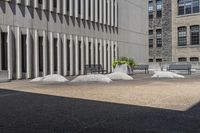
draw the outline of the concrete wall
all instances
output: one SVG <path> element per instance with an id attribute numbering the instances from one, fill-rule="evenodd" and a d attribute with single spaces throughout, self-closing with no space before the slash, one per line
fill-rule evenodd
<path id="1" fill-rule="evenodd" d="M 134 58 L 137 62 L 142 63 L 146 63 L 148 58 L 148 40 L 147 36 L 148 28 L 148 16 L 147 5 L 148 1 L 146 0 L 118 0 L 119 11 L 118 36 L 119 56 L 126 56 Z"/>

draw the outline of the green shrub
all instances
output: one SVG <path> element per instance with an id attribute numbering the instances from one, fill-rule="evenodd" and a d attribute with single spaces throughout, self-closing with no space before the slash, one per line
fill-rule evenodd
<path id="1" fill-rule="evenodd" d="M 114 69 L 117 65 L 119 65 L 126 64 L 131 67 L 135 66 L 136 64 L 134 60 L 130 58 L 125 57 L 121 57 L 117 60 L 113 61 L 112 65 Z"/>

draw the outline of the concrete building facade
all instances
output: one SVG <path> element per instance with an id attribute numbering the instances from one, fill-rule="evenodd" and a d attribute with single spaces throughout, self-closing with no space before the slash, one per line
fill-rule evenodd
<path id="1" fill-rule="evenodd" d="M 9 79 L 27 79 L 56 73 L 61 75 L 68 76 L 84 74 L 84 64 L 102 64 L 107 71 L 112 73 L 112 61 L 121 56 L 126 56 L 134 58 L 137 62 L 147 62 L 148 57 L 147 36 L 148 25 L 145 23 L 148 21 L 147 14 L 147 4 L 145 0 L 62 0 L 0 0 L 0 70 L 8 70 L 9 75 Z"/>

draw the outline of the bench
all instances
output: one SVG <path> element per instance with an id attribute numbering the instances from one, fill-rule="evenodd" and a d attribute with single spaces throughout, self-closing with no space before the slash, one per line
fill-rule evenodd
<path id="1" fill-rule="evenodd" d="M 1 72 L 0 70 L 0 82 L 6 82 L 10 81 L 8 78 L 8 71 L 6 71 L 2 70 Z"/>
<path id="2" fill-rule="evenodd" d="M 107 73 L 107 70 L 104 70 L 103 66 L 98 64 L 93 64 L 95 65 L 87 65 L 83 66 L 85 67 L 85 74 L 89 73 L 87 72 L 92 73 L 101 73 L 102 74 Z"/>
<path id="3" fill-rule="evenodd" d="M 169 65 L 168 71 L 175 70 L 187 70 L 188 71 L 188 75 L 191 75 L 191 67 L 192 69 L 191 64 L 171 64 L 173 65 Z"/>
<path id="4" fill-rule="evenodd" d="M 133 72 L 135 70 L 144 70 L 146 75 L 147 74 L 149 73 L 149 65 L 137 65 L 133 67 L 132 68 Z"/>

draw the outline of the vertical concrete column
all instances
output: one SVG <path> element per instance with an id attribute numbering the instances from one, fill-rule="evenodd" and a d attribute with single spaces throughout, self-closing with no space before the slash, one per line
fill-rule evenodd
<path id="1" fill-rule="evenodd" d="M 31 39 L 30 30 L 28 27 L 26 33 L 27 31 L 26 47 L 27 45 L 26 50 L 26 54 L 27 58 L 26 59 L 27 73 L 26 77 L 27 79 L 31 78 L 32 73 L 31 75 L 32 63 L 32 57 L 31 46 L 32 48 L 31 43 Z"/>
<path id="2" fill-rule="evenodd" d="M 107 44 L 106 40 L 104 40 L 104 45 L 103 43 L 104 51 L 104 61 L 103 66 L 104 64 L 104 69 L 107 70 L 107 46 L 106 48 Z"/>
<path id="3" fill-rule="evenodd" d="M 111 66 L 114 60 L 114 43 L 115 42 L 111 41 Z M 111 72 L 113 72 L 113 67 L 111 67 Z"/>
<path id="4" fill-rule="evenodd" d="M 94 64 L 94 41 L 92 37 L 91 40 L 91 48 L 90 46 L 91 52 L 91 58 L 90 56 L 91 60 L 91 64 Z"/>
<path id="5" fill-rule="evenodd" d="M 7 28 L 7 34 L 8 32 L 7 39 L 7 46 L 8 44 L 7 49 L 7 56 L 8 60 L 7 58 L 8 62 L 7 61 L 8 65 L 8 78 L 11 79 L 12 79 L 13 73 L 13 62 L 12 64 L 13 58 L 13 48 L 12 50 L 13 46 L 13 43 L 12 38 L 13 40 L 11 28 L 9 25 Z"/>
<path id="6" fill-rule="evenodd" d="M 0 28 L 0 53 L 2 52 L 2 45 L 1 36 L 1 32 L 2 32 Z M 0 72 L 2 69 L 2 55 L 0 54 Z"/>
<path id="7" fill-rule="evenodd" d="M 84 61 L 84 56 L 85 58 L 84 54 L 85 56 L 84 43 L 84 39 L 82 35 L 81 37 L 81 73 L 83 76 L 84 72 L 84 64 L 85 66 Z"/>
<path id="8" fill-rule="evenodd" d="M 103 0 L 99 0 L 99 23 L 102 23 L 103 21 Z"/>
<path id="9" fill-rule="evenodd" d="M 50 5 L 49 9 L 52 13 L 54 11 L 54 7 L 53 3 L 54 5 L 53 0 L 49 0 L 49 7 Z"/>
<path id="10" fill-rule="evenodd" d="M 118 27 L 118 4 L 117 0 L 115 0 L 115 27 Z"/>
<path id="11" fill-rule="evenodd" d="M 38 0 L 34 0 L 34 7 L 37 8 L 39 7 L 38 2 Z"/>
<path id="12" fill-rule="evenodd" d="M 84 9 L 85 5 L 84 7 L 85 3 L 85 0 L 81 0 L 81 17 L 80 15 L 81 19 L 84 19 L 84 13 L 85 13 Z"/>
<path id="13" fill-rule="evenodd" d="M 107 0 L 103 0 L 103 3 L 104 7 L 103 5 L 104 11 L 103 9 L 104 15 L 103 14 L 104 17 L 103 19 L 104 21 L 105 26 L 107 23 L 107 17 L 106 19 L 107 13 L 107 5 L 106 7 L 107 3 Z"/>
<path id="14" fill-rule="evenodd" d="M 95 22 L 97 23 L 99 21 L 98 19 L 99 15 L 98 17 L 98 9 L 99 11 L 98 6 L 99 3 L 97 2 L 100 0 L 94 0 L 95 2 Z"/>
<path id="15" fill-rule="evenodd" d="M 43 31 L 43 76 L 46 76 L 47 74 L 47 38 L 46 31 Z"/>
<path id="16" fill-rule="evenodd" d="M 116 41 L 115 44 L 115 60 L 118 59 L 118 46 Z"/>
<path id="17" fill-rule="evenodd" d="M 74 54 L 73 50 L 74 52 L 73 41 L 73 37 L 74 36 L 70 35 L 70 75 L 71 77 L 74 73 L 74 67 L 73 69 L 74 65 L 74 59 L 73 56 L 74 58 Z"/>
<path id="18" fill-rule="evenodd" d="M 64 34 L 63 39 L 63 72 L 64 76 L 67 76 L 68 71 L 67 66 L 68 66 L 67 61 L 67 36 L 68 35 Z"/>
<path id="19" fill-rule="evenodd" d="M 112 72 L 111 71 L 111 49 L 110 40 L 108 40 L 108 73 Z"/>
<path id="20" fill-rule="evenodd" d="M 79 2 L 78 4 L 79 1 L 78 0 L 74 0 L 75 2 L 75 17 L 78 18 L 79 14 L 78 10 L 79 12 Z"/>
<path id="21" fill-rule="evenodd" d="M 61 76 L 61 44 L 60 33 L 57 33 L 57 45 L 56 43 L 57 47 L 57 74 L 60 74 Z M 55 61 L 55 63 L 56 63 L 56 62 Z"/>
<path id="22" fill-rule="evenodd" d="M 114 0 L 111 0 L 111 26 L 114 26 Z"/>
<path id="23" fill-rule="evenodd" d="M 61 13 L 61 0 L 56 0 L 57 2 L 57 13 Z"/>
<path id="24" fill-rule="evenodd" d="M 54 33 L 50 32 L 50 39 L 49 37 L 50 41 L 50 53 L 49 51 L 50 57 L 50 74 L 54 74 L 54 41 L 53 34 Z"/>
<path id="25" fill-rule="evenodd" d="M 103 50 L 102 46 L 103 48 L 102 39 L 98 40 L 100 41 L 100 50 L 99 48 L 100 55 L 99 53 L 100 57 L 100 64 L 103 65 Z"/>
<path id="26" fill-rule="evenodd" d="M 98 43 L 98 39 L 96 37 L 95 42 L 95 64 L 98 64 L 99 60 L 97 59 L 99 59 L 98 54 L 99 56 L 98 52 L 99 53 Z"/>
<path id="27" fill-rule="evenodd" d="M 79 48 L 78 37 L 76 34 L 75 39 L 75 75 L 79 75 Z"/>
<path id="28" fill-rule="evenodd" d="M 89 40 L 87 36 L 85 39 L 86 53 L 86 65 L 89 65 Z"/>
<path id="29" fill-rule="evenodd" d="M 107 24 L 110 25 L 110 0 L 107 0 Z"/>
<path id="30" fill-rule="evenodd" d="M 26 6 L 30 6 L 30 0 L 26 0 L 26 4 L 25 2 Z"/>
<path id="31" fill-rule="evenodd" d="M 17 35 L 16 40 L 17 38 L 16 47 L 16 61 L 17 67 L 16 65 L 17 71 L 16 70 L 17 77 L 16 75 L 17 79 L 21 79 L 22 77 L 22 53 L 21 38 L 21 32 L 20 27 L 17 27 Z"/>
<path id="32" fill-rule="evenodd" d="M 45 10 L 47 9 L 47 0 L 43 0 L 42 9 Z"/>
<path id="33" fill-rule="evenodd" d="M 90 20 L 93 21 L 94 21 L 94 0 L 90 0 Z"/>
<path id="34" fill-rule="evenodd" d="M 67 15 L 67 0 L 63 0 L 63 14 L 66 15 Z"/>
<path id="35" fill-rule="evenodd" d="M 74 1 L 74 0 L 70 0 L 70 4 L 69 9 L 70 10 L 69 13 L 70 16 L 73 16 L 74 12 L 73 14 L 74 10 L 73 12 L 74 9 L 73 6 L 74 4 L 73 5 Z"/>
<path id="36" fill-rule="evenodd" d="M 85 20 L 89 20 L 89 0 L 85 0 Z"/>
<path id="37" fill-rule="evenodd" d="M 38 36 L 38 32 L 39 31 L 35 30 L 34 41 L 34 74 L 35 78 L 38 77 L 39 77 L 39 43 Z"/>

